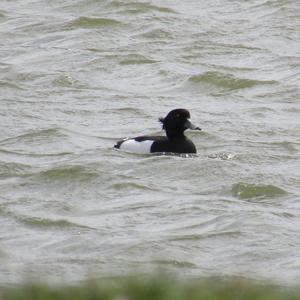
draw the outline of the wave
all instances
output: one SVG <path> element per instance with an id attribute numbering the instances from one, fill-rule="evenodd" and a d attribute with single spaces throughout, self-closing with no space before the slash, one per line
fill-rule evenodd
<path id="1" fill-rule="evenodd" d="M 147 2 L 141 2 L 125 1 L 127 2 L 119 1 L 112 1 L 111 5 L 117 8 L 125 8 L 124 12 L 133 13 L 142 13 L 157 12 L 173 14 L 177 12 L 176 11 L 170 8 L 161 6 L 154 5 Z"/>
<path id="2" fill-rule="evenodd" d="M 160 267 L 163 266 L 174 266 L 178 268 L 184 268 L 193 269 L 197 269 L 198 267 L 197 265 L 188 261 L 181 261 L 173 259 L 157 259 L 159 260 L 155 260 L 151 261 L 151 263 L 159 265 Z"/>
<path id="3" fill-rule="evenodd" d="M 0 140 L 0 154 L 12 156 L 41 157 L 49 157 L 69 155 L 73 153 L 72 144 L 70 138 L 69 133 L 59 128 L 49 128 L 47 129 L 35 130 Z M 63 147 L 60 145 L 67 145 L 66 141 L 69 142 L 69 146 Z M 62 144 L 64 140 L 66 144 Z"/>
<path id="4" fill-rule="evenodd" d="M 169 239 L 171 241 L 187 241 L 192 240 L 190 241 L 195 241 L 199 240 L 212 238 L 225 236 L 228 237 L 236 237 L 241 235 L 241 232 L 237 230 L 233 230 L 229 231 L 219 231 L 209 233 L 193 234 L 187 234 L 175 236 Z"/>
<path id="5" fill-rule="evenodd" d="M 154 30 L 150 30 L 142 34 L 140 35 L 148 39 L 163 39 L 161 40 L 165 41 L 171 38 L 172 36 L 170 32 L 160 29 L 152 29 Z"/>
<path id="6" fill-rule="evenodd" d="M 15 151 L 3 149 L 0 148 L 0 153 L 6 154 L 9 155 L 14 155 L 26 157 L 32 157 L 37 158 L 48 157 L 65 156 L 72 154 L 74 153 L 70 151 L 59 152 L 53 153 L 45 153 L 41 154 L 35 153 L 27 153 L 19 151 Z"/>
<path id="7" fill-rule="evenodd" d="M 83 28 L 94 28 L 108 26 L 112 26 L 121 25 L 122 23 L 113 19 L 106 18 L 102 18 L 86 17 L 83 16 L 83 17 L 76 18 L 76 19 L 67 24 L 66 29 Z"/>
<path id="8" fill-rule="evenodd" d="M 92 229 L 92 228 L 85 225 L 78 224 L 65 219 L 54 219 L 43 217 L 32 216 L 28 216 L 16 213 L 7 209 L 7 207 L 3 205 L 1 206 L 0 204 L 0 215 L 3 217 L 9 217 L 25 225 L 33 227 L 44 228 L 58 229 L 79 228 Z"/>
<path id="9" fill-rule="evenodd" d="M 287 192 L 281 188 L 278 187 L 273 185 L 255 184 L 246 183 L 242 182 L 238 182 L 240 183 L 233 184 L 231 190 L 232 194 L 234 197 L 238 197 L 240 199 L 245 199 L 262 198 L 260 199 L 279 197 L 283 196 L 287 194 Z"/>
<path id="10" fill-rule="evenodd" d="M 208 155 L 208 158 L 214 159 L 225 160 L 230 160 L 234 159 L 236 155 L 232 153 L 220 152 L 221 153 L 216 153 Z"/>
<path id="11" fill-rule="evenodd" d="M 0 87 L 3 88 L 9 88 L 17 90 L 25 90 L 25 88 L 20 85 L 22 84 L 17 84 L 13 82 L 9 82 L 5 80 L 0 80 Z"/>
<path id="12" fill-rule="evenodd" d="M 2 20 L 1 21 L 2 17 L 3 19 L 7 17 L 7 12 L 1 9 L 0 8 L 0 23 Z"/>
<path id="13" fill-rule="evenodd" d="M 134 115 L 139 115 L 141 114 L 146 115 L 142 109 L 137 107 L 127 106 L 122 106 L 124 107 L 114 108 L 108 108 L 106 111 L 110 113 L 130 113 Z"/>
<path id="14" fill-rule="evenodd" d="M 202 74 L 194 75 L 189 78 L 188 81 L 195 84 L 199 84 L 204 83 L 209 84 L 223 88 L 231 90 L 250 88 L 260 85 L 267 85 L 276 84 L 277 82 L 273 80 L 258 80 L 242 78 L 237 77 L 231 74 L 229 74 L 213 71 L 209 71 Z"/>
<path id="15" fill-rule="evenodd" d="M 130 54 L 132 55 L 129 55 L 125 58 L 120 61 L 120 64 L 122 65 L 126 65 L 143 64 L 149 64 L 156 63 L 156 61 L 148 58 L 142 55 L 134 54 Z"/>
<path id="16" fill-rule="evenodd" d="M 138 189 L 137 190 L 151 191 L 155 191 L 156 189 L 152 187 L 148 186 L 144 184 L 141 184 L 133 182 L 121 182 L 119 183 L 115 183 L 110 186 L 109 185 L 109 189 L 118 190 L 116 191 L 126 190 L 130 190 L 130 191 Z"/>
<path id="17" fill-rule="evenodd" d="M 44 180 L 66 180 L 64 179 L 71 180 L 87 180 L 98 176 L 97 172 L 83 166 L 78 165 L 78 166 L 72 165 L 74 166 L 64 166 L 50 169 L 42 172 L 37 175 L 38 178 Z"/>
<path id="18" fill-rule="evenodd" d="M 50 137 L 65 137 L 66 135 L 62 133 L 60 128 L 47 128 L 49 129 L 35 130 L 28 133 L 23 134 L 13 137 L 8 138 L 1 141 L 0 140 L 0 145 L 8 144 L 18 142 L 26 142 L 26 140 L 30 140 L 38 138 L 44 138 L 48 139 Z"/>
<path id="19" fill-rule="evenodd" d="M 3 178 L 7 178 L 19 176 L 28 176 L 28 170 L 32 169 L 31 168 L 29 165 L 25 165 L 25 164 L 9 162 L 10 163 L 0 161 L 0 179 Z"/>
<path id="20" fill-rule="evenodd" d="M 81 225 L 76 224 L 64 219 L 60 219 L 54 220 L 48 218 L 34 217 L 29 217 L 21 216 L 23 217 L 18 217 L 19 222 L 20 221 L 25 225 L 42 228 L 56 228 L 61 229 L 65 228 L 78 227 L 86 227 Z"/>

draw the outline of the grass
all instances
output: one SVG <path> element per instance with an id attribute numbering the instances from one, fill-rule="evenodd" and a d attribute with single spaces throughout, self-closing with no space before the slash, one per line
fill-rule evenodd
<path id="1" fill-rule="evenodd" d="M 227 281 L 216 279 L 183 281 L 167 279 L 162 276 L 158 276 L 157 278 L 147 279 L 138 278 L 110 280 L 95 282 L 88 282 L 82 285 L 74 286 L 49 286 L 41 284 L 26 284 L 16 287 L 0 288 L 0 300 L 63 300 L 67 299 L 74 300 L 279 300 L 283 299 L 296 300 L 300 299 L 300 290 L 292 288 L 283 288 L 278 286 L 255 283 L 248 281 L 237 279 Z"/>

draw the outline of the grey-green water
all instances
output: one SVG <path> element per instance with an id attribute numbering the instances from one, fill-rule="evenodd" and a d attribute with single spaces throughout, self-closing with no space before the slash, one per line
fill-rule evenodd
<path id="1" fill-rule="evenodd" d="M 300 278 L 300 137 L 300 92 L 300 4 L 298 0 L 174 1 L 18 0 L 14 1 L 0 0 L 0 270 L 0 283 L 17 282 L 27 279 L 78 281 L 90 277 L 121 275 L 134 271 L 147 273 L 158 268 L 183 276 L 238 275 L 259 279 L 270 279 L 285 283 L 298 282 Z M 198 148 L 198 157 L 158 156 L 143 156 L 119 152 L 112 148 L 115 141 L 125 136 L 161 133 L 157 119 L 178 106 L 191 110 L 193 122 L 203 128 L 202 132 L 187 132 Z"/>

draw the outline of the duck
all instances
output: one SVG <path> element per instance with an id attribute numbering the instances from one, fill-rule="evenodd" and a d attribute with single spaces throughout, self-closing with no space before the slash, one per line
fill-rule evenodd
<path id="1" fill-rule="evenodd" d="M 154 136 L 148 135 L 131 138 L 125 138 L 117 142 L 114 146 L 114 148 L 128 152 L 140 154 L 160 153 L 191 154 L 197 153 L 196 147 L 192 141 L 184 135 L 185 130 L 189 129 L 194 130 L 202 130 L 199 127 L 194 125 L 190 120 L 190 113 L 187 109 L 179 108 L 171 111 L 163 118 L 158 118 L 162 125 L 162 129 L 166 132 L 166 136 Z"/>

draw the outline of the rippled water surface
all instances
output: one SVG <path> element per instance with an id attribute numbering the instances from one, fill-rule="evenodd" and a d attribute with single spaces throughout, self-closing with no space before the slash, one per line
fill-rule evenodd
<path id="1" fill-rule="evenodd" d="M 135 271 L 145 273 L 158 269 L 185 276 L 238 275 L 259 279 L 270 279 L 286 283 L 299 282 L 300 278 L 300 116 L 300 22 L 300 2 L 295 0 L 205 1 L 170 1 L 22 0 L 0 2 L 0 284 L 38 278 L 71 282 L 93 277 L 120 275 Z M 198 154 L 192 157 L 168 155 L 138 155 L 120 152 L 111 148 L 117 139 L 127 136 L 162 133 L 157 119 L 178 106 L 189 109 L 194 123 L 202 128 L 203 132 L 186 132 L 197 146 Z"/>

